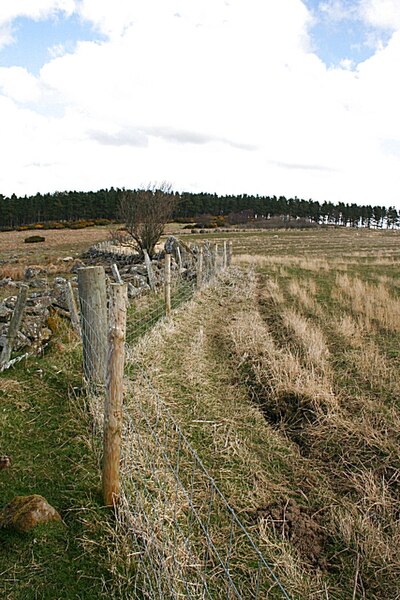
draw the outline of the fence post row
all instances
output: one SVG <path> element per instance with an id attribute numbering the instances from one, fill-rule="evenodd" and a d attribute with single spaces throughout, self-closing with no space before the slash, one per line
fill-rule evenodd
<path id="1" fill-rule="evenodd" d="M 166 252 L 165 257 L 165 297 L 165 310 L 166 318 L 170 318 L 171 312 L 171 254 Z"/>
<path id="2" fill-rule="evenodd" d="M 27 299 L 28 287 L 27 285 L 23 284 L 20 289 L 16 304 L 13 312 L 8 330 L 6 336 L 5 343 L 0 358 L 0 367 L 6 364 L 9 362 L 16 337 L 21 324 L 23 313 Z"/>
<path id="3" fill-rule="evenodd" d="M 103 452 L 102 487 L 105 506 L 111 506 L 118 500 L 120 488 L 119 480 L 122 426 L 123 381 L 124 369 L 126 325 L 127 295 L 127 285 L 114 283 L 110 285 L 110 302 L 109 317 L 106 389 L 104 409 Z"/>
<path id="4" fill-rule="evenodd" d="M 81 323 L 83 358 L 83 366 L 85 379 L 88 385 L 95 384 L 103 385 L 105 381 L 106 371 L 107 345 L 107 305 L 106 280 L 104 268 L 100 266 L 83 268 L 78 270 L 78 286 L 81 315 Z"/>

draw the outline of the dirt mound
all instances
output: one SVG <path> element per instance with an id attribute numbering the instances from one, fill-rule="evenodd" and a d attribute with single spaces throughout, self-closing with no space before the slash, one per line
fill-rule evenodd
<path id="1" fill-rule="evenodd" d="M 299 505 L 294 499 L 284 500 L 277 503 L 258 509 L 258 517 L 267 523 L 267 525 L 274 529 L 276 535 L 290 542 L 300 554 L 306 563 L 315 568 L 327 569 L 327 564 L 326 553 L 327 535 L 321 523 L 320 517 L 312 514 L 312 512 L 309 508 Z"/>

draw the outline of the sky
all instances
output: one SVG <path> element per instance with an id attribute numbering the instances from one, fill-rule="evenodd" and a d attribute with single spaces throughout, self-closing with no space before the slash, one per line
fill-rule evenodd
<path id="1" fill-rule="evenodd" d="M 0 0 L 0 195 L 20 195 L 69 190 L 94 190 L 112 187 L 134 188 L 168 180 L 177 191 L 296 196 L 312 200 L 400 206 L 400 0 L 112 0 Z"/>

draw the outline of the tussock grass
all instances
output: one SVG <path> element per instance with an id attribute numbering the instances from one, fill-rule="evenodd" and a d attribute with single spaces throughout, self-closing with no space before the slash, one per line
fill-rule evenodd
<path id="1" fill-rule="evenodd" d="M 303 283 L 295 279 L 289 281 L 288 286 L 288 290 L 290 294 L 298 300 L 303 307 L 309 310 L 313 309 L 315 306 L 315 298 L 317 291 L 317 286 L 315 280 L 311 279 L 307 280 Z"/>
<path id="2" fill-rule="evenodd" d="M 378 326 L 390 331 L 400 331 L 400 300 L 392 295 L 386 286 L 382 284 L 375 285 L 365 282 L 358 278 L 353 278 L 346 275 L 337 275 L 335 294 L 349 303 L 352 311 L 356 315 L 362 315 L 367 322 L 376 322 Z"/>
<path id="3" fill-rule="evenodd" d="M 293 331 L 295 336 L 302 348 L 309 367 L 316 372 L 320 371 L 326 379 L 327 377 L 329 350 L 323 333 L 319 327 L 311 322 L 296 311 L 292 309 L 286 309 L 283 313 L 283 320 L 287 327 Z"/>
<path id="4" fill-rule="evenodd" d="M 326 527 L 332 539 L 353 553 L 358 565 L 354 589 L 368 589 L 368 597 L 377 598 L 399 593 L 396 582 L 400 572 L 395 562 L 399 533 L 398 512 L 400 507 L 398 491 L 399 461 L 397 457 L 399 441 L 398 431 L 399 413 L 397 407 L 386 408 L 384 399 L 369 398 L 360 387 L 357 394 L 349 394 L 344 386 L 350 375 L 345 367 L 339 380 L 331 365 L 339 366 L 319 326 L 292 309 L 287 309 L 282 301 L 268 306 L 280 313 L 283 323 L 295 336 L 288 336 L 285 347 L 285 333 L 278 335 L 279 345 L 275 343 L 276 329 L 269 330 L 256 311 L 243 313 L 232 327 L 233 348 L 238 360 L 238 365 L 255 401 L 259 403 L 266 419 L 296 443 L 305 459 L 314 461 L 308 465 L 312 471 L 322 473 L 329 479 L 331 498 L 326 507 Z M 352 319 L 340 320 L 339 329 L 350 335 L 359 334 L 352 345 L 358 350 L 351 362 L 347 351 L 343 357 L 343 363 L 353 363 L 358 372 L 358 379 L 369 389 L 372 383 L 371 374 L 392 392 L 394 387 L 388 384 L 394 373 L 374 341 L 364 339 Z M 392 483 L 387 483 L 388 472 Z M 270 311 L 268 321 L 274 318 Z M 315 317 L 320 320 L 320 310 Z M 299 361 L 304 354 L 306 361 Z M 334 556 L 328 559 L 335 562 Z"/>

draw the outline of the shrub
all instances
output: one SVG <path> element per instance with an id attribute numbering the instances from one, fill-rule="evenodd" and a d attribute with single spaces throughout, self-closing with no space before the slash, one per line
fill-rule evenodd
<path id="1" fill-rule="evenodd" d="M 71 229 L 81 229 L 95 225 L 94 224 L 94 222 L 81 220 L 82 221 L 78 221 L 70 223 L 68 226 Z"/>
<path id="2" fill-rule="evenodd" d="M 34 243 L 43 242 L 45 241 L 45 237 L 36 235 L 32 236 L 30 236 L 24 239 L 24 242 L 27 243 Z"/>
<path id="3" fill-rule="evenodd" d="M 94 225 L 99 226 L 104 226 L 109 225 L 113 222 L 109 219 L 103 218 L 99 218 L 94 220 Z"/>

